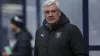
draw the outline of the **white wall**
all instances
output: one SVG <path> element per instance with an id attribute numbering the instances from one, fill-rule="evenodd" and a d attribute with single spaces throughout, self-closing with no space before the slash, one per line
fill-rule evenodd
<path id="1" fill-rule="evenodd" d="M 89 51 L 89 56 L 100 56 L 100 51 Z"/>
<path id="2" fill-rule="evenodd" d="M 29 31 L 32 35 L 33 36 L 32 45 L 34 48 L 34 43 L 35 37 L 34 39 L 35 35 L 35 32 L 37 27 L 36 24 L 37 26 L 36 22 L 37 24 L 36 18 L 37 20 L 36 15 L 36 9 L 35 0 L 26 0 L 26 5 L 27 3 L 26 8 L 26 16 L 27 14 L 26 19 L 26 25 Z"/>
<path id="3" fill-rule="evenodd" d="M 89 44 L 92 45 L 100 45 L 100 0 L 89 0 Z"/>
<path id="4" fill-rule="evenodd" d="M 99 45 L 100 47 L 100 0 L 89 0 L 89 45 Z M 100 56 L 100 51 L 90 51 L 89 54 L 89 56 Z"/>

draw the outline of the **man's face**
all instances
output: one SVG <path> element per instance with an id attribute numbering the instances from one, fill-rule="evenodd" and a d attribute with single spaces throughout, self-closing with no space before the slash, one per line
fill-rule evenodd
<path id="1" fill-rule="evenodd" d="M 16 32 L 16 30 L 17 26 L 15 24 L 11 23 L 10 22 L 10 26 L 9 26 L 12 32 Z"/>
<path id="2" fill-rule="evenodd" d="M 44 8 L 44 14 L 46 21 L 50 24 L 54 24 L 55 23 L 60 19 L 61 13 L 55 4 L 52 4 L 52 5 L 45 7 Z"/>

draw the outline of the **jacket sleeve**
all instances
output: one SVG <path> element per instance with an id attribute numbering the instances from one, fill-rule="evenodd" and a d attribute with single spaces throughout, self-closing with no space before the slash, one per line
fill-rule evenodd
<path id="1" fill-rule="evenodd" d="M 84 45 L 83 41 L 84 43 L 82 35 L 80 31 L 77 26 L 73 25 L 70 29 L 70 45 L 72 52 L 74 56 L 86 56 L 86 52 L 84 46 Z"/>
<path id="2" fill-rule="evenodd" d="M 36 30 L 35 39 L 35 43 L 34 52 L 34 56 L 38 56 L 37 44 L 37 35 L 38 37 L 37 32 Z"/>
<path id="3" fill-rule="evenodd" d="M 31 51 L 30 50 L 31 46 L 30 45 L 30 40 L 28 39 L 29 37 L 27 34 L 26 35 L 22 35 L 21 39 L 20 40 L 19 42 L 18 40 L 18 48 L 17 46 L 18 50 L 17 52 L 12 52 L 12 55 L 9 56 L 28 56 Z"/>

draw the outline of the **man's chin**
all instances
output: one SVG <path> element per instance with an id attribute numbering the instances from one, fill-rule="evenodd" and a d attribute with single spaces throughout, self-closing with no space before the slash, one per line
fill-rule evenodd
<path id="1" fill-rule="evenodd" d="M 50 25 L 51 23 L 51 25 L 56 23 L 54 22 L 49 22 Z"/>

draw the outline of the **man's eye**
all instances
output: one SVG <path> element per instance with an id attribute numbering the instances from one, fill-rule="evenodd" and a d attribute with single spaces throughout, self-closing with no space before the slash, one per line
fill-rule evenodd
<path id="1" fill-rule="evenodd" d="M 50 13 L 48 12 L 50 11 L 45 11 L 46 14 Z"/>

